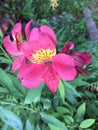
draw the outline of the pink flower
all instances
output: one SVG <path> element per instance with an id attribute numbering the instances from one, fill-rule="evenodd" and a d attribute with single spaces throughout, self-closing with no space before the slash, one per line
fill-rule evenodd
<path id="1" fill-rule="evenodd" d="M 12 70 L 14 71 L 20 68 L 22 65 L 26 60 L 23 51 L 22 53 L 22 49 L 21 46 L 23 42 L 22 33 L 22 27 L 21 22 L 18 22 L 14 27 L 12 31 L 12 36 L 14 40 L 12 41 L 11 42 L 10 35 L 6 36 L 3 41 L 3 45 L 7 52 L 12 56 L 18 56 L 14 61 L 12 66 Z M 30 21 L 26 24 L 25 29 L 25 34 L 27 39 L 29 39 L 30 33 L 30 26 L 32 23 L 32 21 Z"/>
<path id="2" fill-rule="evenodd" d="M 74 79 L 76 77 L 76 73 L 74 59 L 69 55 L 61 53 L 56 55 L 56 46 L 55 48 L 56 41 L 56 37 L 53 31 L 46 31 L 51 29 L 48 28 L 50 27 L 44 26 L 43 26 L 39 28 L 34 28 L 31 32 L 29 44 L 28 42 L 24 42 L 22 45 L 22 48 L 24 53 L 26 57 L 29 61 L 21 68 L 18 74 L 18 78 L 20 78 L 23 85 L 27 88 L 35 88 L 42 84 L 44 82 L 53 93 L 55 93 L 58 87 L 58 86 L 60 79 L 61 77 L 61 79 L 69 81 Z"/>
<path id="3" fill-rule="evenodd" d="M 73 58 L 74 58 L 75 62 L 76 69 L 78 74 L 86 75 L 89 74 L 89 71 L 88 71 L 84 69 L 83 70 L 84 65 L 90 65 L 92 63 L 92 59 L 90 53 L 86 52 L 74 52 L 70 54 Z M 62 53 L 67 53 L 65 54 L 70 53 L 68 52 L 74 48 L 74 43 L 72 42 L 68 42 L 68 43 L 64 45 L 62 49 Z"/>

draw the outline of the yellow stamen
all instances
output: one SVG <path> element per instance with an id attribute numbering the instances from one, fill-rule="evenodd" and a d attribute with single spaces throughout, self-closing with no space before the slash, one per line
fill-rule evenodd
<path id="1" fill-rule="evenodd" d="M 55 50 L 47 49 L 42 49 L 40 50 L 39 50 L 32 54 L 32 59 L 30 60 L 34 63 L 38 63 L 47 62 L 52 59 L 52 57 L 56 55 L 56 50 L 54 49 Z"/>
<path id="2" fill-rule="evenodd" d="M 24 41 L 23 40 L 21 34 L 17 34 L 16 37 L 17 42 L 20 44 Z"/>

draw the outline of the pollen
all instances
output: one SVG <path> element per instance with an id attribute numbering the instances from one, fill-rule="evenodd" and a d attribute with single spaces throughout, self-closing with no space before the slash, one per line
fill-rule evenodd
<path id="1" fill-rule="evenodd" d="M 23 42 L 22 35 L 21 34 L 17 34 L 16 37 L 17 42 L 20 44 Z"/>
<path id="2" fill-rule="evenodd" d="M 52 57 L 56 55 L 56 50 L 54 49 L 55 50 L 47 49 L 42 49 L 37 51 L 33 54 L 32 55 L 32 60 L 30 60 L 34 63 L 38 63 L 37 64 L 44 62 L 45 63 L 49 61 L 51 61 Z"/>

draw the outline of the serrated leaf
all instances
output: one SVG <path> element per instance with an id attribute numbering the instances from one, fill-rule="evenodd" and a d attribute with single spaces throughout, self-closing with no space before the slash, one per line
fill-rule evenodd
<path id="1" fill-rule="evenodd" d="M 81 128 L 87 128 L 93 125 L 95 121 L 95 119 L 87 119 L 83 121 L 82 121 L 79 126 Z"/>
<path id="2" fill-rule="evenodd" d="M 41 117 L 41 119 L 49 125 L 52 125 L 57 127 L 61 129 L 59 130 L 68 130 L 66 126 L 60 121 L 54 117 L 50 115 L 44 113 L 40 113 Z"/>
<path id="3" fill-rule="evenodd" d="M 77 110 L 76 116 L 75 116 L 77 121 L 82 121 L 84 117 L 86 109 L 86 104 L 84 103 L 82 104 L 81 104 Z"/>
<path id="4" fill-rule="evenodd" d="M 61 80 L 59 84 L 59 88 L 58 89 L 63 102 L 64 102 L 65 98 L 65 88 L 63 83 L 62 80 Z"/>
<path id="5" fill-rule="evenodd" d="M 16 130 L 23 130 L 22 122 L 21 121 L 19 117 L 14 113 L 10 111 L 5 109 L 2 107 L 0 107 L 0 116 L 1 120 L 5 122 L 7 124 L 14 128 Z"/>
<path id="6" fill-rule="evenodd" d="M 37 88 L 31 89 L 28 91 L 26 96 L 25 99 L 24 103 L 27 104 L 31 104 L 32 102 L 35 103 L 39 101 L 40 101 L 41 92 L 43 87 L 43 84 Z"/>

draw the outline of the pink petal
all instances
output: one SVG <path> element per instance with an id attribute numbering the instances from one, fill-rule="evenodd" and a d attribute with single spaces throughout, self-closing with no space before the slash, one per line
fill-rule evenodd
<path id="1" fill-rule="evenodd" d="M 30 42 L 35 42 L 39 40 L 40 33 L 39 28 L 33 28 L 30 34 L 29 41 Z"/>
<path id="2" fill-rule="evenodd" d="M 91 54 L 87 52 L 76 52 L 71 55 L 79 57 L 84 61 L 84 64 L 88 65 L 92 63 L 92 61 Z"/>
<path id="3" fill-rule="evenodd" d="M 57 73 L 53 68 L 52 66 L 49 66 L 48 70 L 44 73 L 43 77 L 46 84 L 49 89 L 54 93 L 57 91 L 58 86 L 60 79 L 59 75 Z"/>
<path id="4" fill-rule="evenodd" d="M 20 56 L 14 60 L 12 67 L 12 71 L 15 71 L 19 69 L 26 61 L 26 60 L 24 56 Z"/>
<path id="5" fill-rule="evenodd" d="M 31 20 L 26 24 L 25 29 L 26 38 L 29 39 L 30 34 L 31 32 L 30 27 L 32 23 L 33 25 L 33 21 Z"/>
<path id="6" fill-rule="evenodd" d="M 10 40 L 10 36 L 6 36 L 3 41 L 3 45 L 7 52 L 11 55 L 16 56 L 24 54 L 22 53 L 24 52 L 21 52 L 18 50 L 17 45 L 15 41 L 13 42 Z"/>
<path id="7" fill-rule="evenodd" d="M 48 35 L 53 41 L 55 45 L 57 42 L 57 40 L 55 32 L 49 27 L 45 25 L 44 25 L 40 27 L 40 31 L 45 34 Z"/>
<path id="8" fill-rule="evenodd" d="M 22 66 L 22 67 L 19 72 L 18 74 L 18 78 L 20 78 L 23 85 L 27 88 L 35 88 L 39 86 L 39 84 L 40 86 L 43 81 L 42 77 L 44 72 L 46 71 L 46 65 L 44 64 L 29 64 Z"/>
<path id="9" fill-rule="evenodd" d="M 53 65 L 54 68 L 62 79 L 65 80 L 69 80 L 67 81 L 75 79 L 76 75 L 75 65 L 74 60 L 70 55 L 63 54 L 59 54 L 53 57 L 53 63 L 54 67 Z"/>
<path id="10" fill-rule="evenodd" d="M 21 47 L 27 58 L 30 60 L 32 59 L 33 53 L 34 53 L 39 50 L 46 49 L 48 49 L 55 50 L 55 46 L 52 41 L 48 36 L 43 34 L 43 35 L 40 36 L 40 40 L 38 42 L 34 42 L 30 43 L 32 42 L 27 42 L 23 43 Z"/>
<path id="11" fill-rule="evenodd" d="M 74 47 L 74 43 L 72 42 L 68 42 L 68 43 L 64 45 L 62 49 L 62 53 L 68 53 L 68 51 L 72 50 Z"/>
<path id="12" fill-rule="evenodd" d="M 22 33 L 21 30 L 22 32 L 22 27 L 21 22 L 19 22 L 16 24 L 15 25 L 12 31 L 12 35 L 15 41 L 17 39 L 15 38 L 17 34 L 20 34 L 22 37 Z"/>

